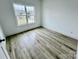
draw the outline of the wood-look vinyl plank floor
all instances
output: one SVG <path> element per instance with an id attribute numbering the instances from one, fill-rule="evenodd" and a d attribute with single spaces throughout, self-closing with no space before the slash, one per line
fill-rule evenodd
<path id="1" fill-rule="evenodd" d="M 11 58 L 12 59 L 75 59 L 75 57 L 77 49 L 77 40 L 70 38 L 61 34 L 56 32 L 52 32 L 46 29 L 42 28 L 37 28 L 39 29 L 35 29 L 27 32 L 22 33 L 12 36 L 8 37 L 7 40 L 7 49 L 9 54 Z"/>

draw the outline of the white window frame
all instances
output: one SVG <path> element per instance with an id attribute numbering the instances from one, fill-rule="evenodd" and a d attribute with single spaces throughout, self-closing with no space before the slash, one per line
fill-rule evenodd
<path id="1" fill-rule="evenodd" d="M 23 25 L 27 25 L 27 24 L 34 24 L 35 23 L 35 7 L 34 6 L 23 5 L 25 9 L 26 18 L 25 19 L 26 19 L 27 23 L 24 24 L 18 25 L 18 20 L 17 17 L 18 17 L 16 13 L 16 11 L 14 5 L 21 5 L 22 6 L 22 4 L 17 4 L 15 3 L 13 4 L 13 8 L 14 8 L 15 16 L 16 16 L 16 23 L 17 23 L 17 26 L 23 26 Z M 33 20 L 32 19 L 29 19 L 32 20 L 31 22 L 28 22 L 29 20 L 27 19 L 32 18 L 32 16 L 28 17 L 29 16 L 27 12 L 27 7 L 32 7 L 33 8 L 34 15 L 33 15 Z M 32 22 L 33 21 L 33 22 Z"/>

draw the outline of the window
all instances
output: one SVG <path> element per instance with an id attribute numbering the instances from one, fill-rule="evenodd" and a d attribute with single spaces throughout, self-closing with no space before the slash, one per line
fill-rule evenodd
<path id="1" fill-rule="evenodd" d="M 19 26 L 31 23 L 34 23 L 35 21 L 34 17 L 35 15 L 35 11 L 34 6 L 28 6 L 16 4 L 13 4 L 14 9 L 17 20 L 17 25 Z"/>

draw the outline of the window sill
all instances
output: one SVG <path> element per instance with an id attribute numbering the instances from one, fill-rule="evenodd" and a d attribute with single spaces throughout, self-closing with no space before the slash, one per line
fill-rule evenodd
<path id="1" fill-rule="evenodd" d="M 21 25 L 17 25 L 17 27 L 21 27 L 30 25 L 37 24 L 35 23 L 26 23 L 28 24 Z"/>

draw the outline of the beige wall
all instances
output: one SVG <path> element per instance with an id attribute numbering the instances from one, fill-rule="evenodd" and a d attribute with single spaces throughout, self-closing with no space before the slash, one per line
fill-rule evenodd
<path id="1" fill-rule="evenodd" d="M 42 25 L 47 28 L 51 30 L 58 31 L 56 32 L 63 33 L 65 35 L 69 36 L 73 38 L 76 38 L 77 40 L 78 30 L 77 32 L 78 28 L 77 27 L 78 25 L 77 12 L 78 14 L 77 9 L 78 8 L 77 5 L 78 1 L 76 0 L 43 0 L 43 8 L 42 6 L 43 12 L 43 16 L 42 23 L 43 21 Z"/>
<path id="2" fill-rule="evenodd" d="M 5 35 L 7 36 L 12 35 L 16 33 L 30 29 L 36 27 L 40 26 L 40 1 L 38 0 L 0 0 L 0 24 L 1 24 Z M 30 24 L 23 26 L 18 27 L 16 24 L 16 18 L 14 12 L 13 6 L 12 5 L 13 3 L 24 4 L 28 5 L 32 5 L 35 6 L 36 13 L 35 17 L 36 23 L 34 24 Z"/>

